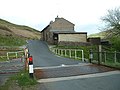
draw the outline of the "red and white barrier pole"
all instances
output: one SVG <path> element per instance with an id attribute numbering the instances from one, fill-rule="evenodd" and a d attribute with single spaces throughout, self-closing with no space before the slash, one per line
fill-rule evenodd
<path id="1" fill-rule="evenodd" d="M 34 74 L 33 65 L 33 57 L 31 55 L 29 58 L 29 75 L 32 79 L 33 77 L 33 72 Z"/>

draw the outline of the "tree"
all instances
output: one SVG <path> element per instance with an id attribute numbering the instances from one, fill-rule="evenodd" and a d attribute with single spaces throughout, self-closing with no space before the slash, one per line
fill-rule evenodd
<path id="1" fill-rule="evenodd" d="M 104 21 L 107 25 L 106 29 L 107 27 L 106 31 L 107 30 L 109 36 L 113 35 L 112 36 L 114 35 L 119 36 L 120 34 L 120 6 L 119 8 L 111 9 L 113 10 L 108 10 L 108 14 L 103 17 L 102 16 L 102 21 Z"/>

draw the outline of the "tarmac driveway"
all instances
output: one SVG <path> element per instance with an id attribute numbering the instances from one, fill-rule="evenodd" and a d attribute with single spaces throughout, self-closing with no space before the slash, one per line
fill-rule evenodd
<path id="1" fill-rule="evenodd" d="M 30 54 L 34 57 L 33 58 L 34 67 L 44 67 L 55 66 L 59 66 L 63 64 L 68 65 L 72 65 L 82 63 L 81 61 L 73 60 L 68 58 L 60 57 L 56 56 L 56 55 L 49 51 L 47 44 L 43 41 L 35 40 L 31 40 L 27 42 L 29 43 L 28 46 Z"/>

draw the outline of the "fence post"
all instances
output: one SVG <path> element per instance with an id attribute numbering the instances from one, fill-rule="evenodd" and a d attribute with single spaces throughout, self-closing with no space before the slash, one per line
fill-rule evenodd
<path id="1" fill-rule="evenodd" d="M 104 51 L 105 62 L 106 64 L 106 51 Z"/>
<path id="2" fill-rule="evenodd" d="M 99 52 L 100 56 L 99 54 L 100 58 L 99 56 L 100 60 L 100 63 L 102 63 L 102 45 L 99 45 Z"/>
<path id="3" fill-rule="evenodd" d="M 9 61 L 8 51 L 7 53 L 7 58 Z"/>
<path id="4" fill-rule="evenodd" d="M 57 54 L 57 49 L 55 47 L 55 54 Z"/>
<path id="5" fill-rule="evenodd" d="M 58 54 L 58 49 L 56 47 L 56 54 Z"/>
<path id="6" fill-rule="evenodd" d="M 82 60 L 84 63 L 84 53 L 82 49 Z"/>
<path id="7" fill-rule="evenodd" d="M 116 63 L 117 59 L 116 54 L 116 50 L 114 53 L 114 63 Z"/>
<path id="8" fill-rule="evenodd" d="M 60 50 L 60 57 L 61 55 L 61 48 Z"/>
<path id="9" fill-rule="evenodd" d="M 71 59 L 71 49 L 69 49 L 69 55 Z"/>
<path id="10" fill-rule="evenodd" d="M 93 57 L 93 53 L 91 48 L 90 50 L 90 57 L 89 55 L 90 59 L 89 60 L 91 64 Z"/>
<path id="11" fill-rule="evenodd" d="M 102 45 L 98 45 L 98 64 L 100 64 L 102 60 Z"/>
<path id="12" fill-rule="evenodd" d="M 65 50 L 65 57 L 66 55 L 66 48 Z"/>
<path id="13" fill-rule="evenodd" d="M 29 57 L 28 52 L 28 48 L 25 48 L 24 52 L 25 56 L 25 70 L 28 70 L 28 60 L 29 62 L 28 57 Z"/>
<path id="14" fill-rule="evenodd" d="M 16 59 L 17 57 L 17 52 L 15 53 L 16 55 Z"/>
<path id="15" fill-rule="evenodd" d="M 76 53 L 77 55 L 76 50 L 75 48 L 75 50 L 75 60 L 77 57 Z"/>
<path id="16" fill-rule="evenodd" d="M 60 50 L 58 48 L 58 55 L 60 55 Z"/>
<path id="17" fill-rule="evenodd" d="M 65 56 L 63 54 L 63 51 L 65 50 L 61 49 L 61 56 Z"/>

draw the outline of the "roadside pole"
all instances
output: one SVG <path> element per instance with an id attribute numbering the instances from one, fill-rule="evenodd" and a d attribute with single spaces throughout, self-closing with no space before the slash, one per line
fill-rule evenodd
<path id="1" fill-rule="evenodd" d="M 32 79 L 33 77 L 33 71 L 34 73 L 33 68 L 33 57 L 31 55 L 29 58 L 29 75 Z"/>

